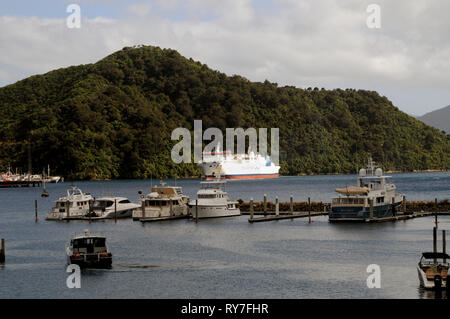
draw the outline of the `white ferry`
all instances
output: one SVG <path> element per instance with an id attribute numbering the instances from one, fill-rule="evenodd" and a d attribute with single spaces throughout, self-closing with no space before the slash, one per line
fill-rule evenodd
<path id="1" fill-rule="evenodd" d="M 366 169 L 361 169 L 357 181 L 357 186 L 350 186 L 343 188 L 338 188 L 334 190 L 340 194 L 339 197 L 333 198 L 331 204 L 331 210 L 329 217 L 329 222 L 346 221 L 365 221 L 379 218 L 396 216 L 397 208 L 401 205 L 404 195 L 396 193 L 396 185 L 390 182 L 391 176 L 384 176 L 381 168 L 376 168 L 375 164 L 369 156 L 368 165 Z"/>
<path id="2" fill-rule="evenodd" d="M 215 152 L 209 153 L 202 153 L 202 160 L 198 165 L 207 180 L 211 180 L 219 176 L 225 179 L 246 179 L 269 178 L 275 178 L 279 177 L 279 172 L 280 166 L 274 164 L 271 160 L 269 156 L 264 157 L 257 153 L 250 151 L 246 154 L 238 154 L 234 155 L 230 152 L 225 151 L 221 152 L 219 148 Z"/>

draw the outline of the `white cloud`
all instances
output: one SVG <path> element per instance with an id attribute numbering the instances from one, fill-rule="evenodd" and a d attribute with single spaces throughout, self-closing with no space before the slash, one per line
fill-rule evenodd
<path id="1" fill-rule="evenodd" d="M 0 82 L 11 82 L 11 68 L 17 69 L 17 80 L 26 74 L 42 73 L 60 67 L 93 62 L 125 46 L 137 44 L 154 45 L 176 49 L 185 56 L 191 57 L 228 74 L 239 74 L 255 81 L 269 80 L 285 85 L 329 87 L 350 87 L 372 89 L 388 92 L 390 97 L 402 108 L 409 112 L 419 114 L 450 103 L 441 99 L 450 96 L 450 21 L 446 16 L 450 10 L 450 1 L 396 1 L 380 0 L 376 1 L 381 7 L 382 29 L 369 29 L 366 25 L 366 7 L 374 1 L 342 0 L 303 1 L 299 0 L 275 0 L 277 7 L 271 14 L 260 15 L 249 0 L 224 1 L 214 0 L 163 1 L 157 0 L 150 5 L 139 3 L 128 6 L 128 11 L 139 18 L 127 16 L 118 20 L 101 18 L 93 19 L 83 19 L 81 29 L 75 30 L 66 28 L 64 19 L 46 19 L 22 17 L 0 17 Z M 422 100 L 420 96 L 413 100 L 401 95 L 411 91 L 424 92 Z M 435 89 L 449 94 L 441 94 L 434 102 L 431 93 Z M 178 18 L 164 18 L 167 13 L 176 12 Z"/>

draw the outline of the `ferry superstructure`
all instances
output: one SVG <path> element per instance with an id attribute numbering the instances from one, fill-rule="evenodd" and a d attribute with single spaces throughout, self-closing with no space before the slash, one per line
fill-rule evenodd
<path id="1" fill-rule="evenodd" d="M 367 168 L 359 170 L 359 176 L 357 180 L 357 186 L 350 186 L 343 188 L 338 188 L 334 190 L 340 194 L 339 197 L 333 198 L 331 204 L 331 210 L 329 217 L 329 222 L 348 221 L 366 221 L 386 217 L 391 217 L 396 215 L 397 209 L 401 204 L 403 199 L 403 195 L 396 193 L 396 186 L 390 180 L 391 176 L 383 175 L 382 168 L 376 168 L 375 164 L 369 156 Z"/>
<path id="2" fill-rule="evenodd" d="M 230 152 L 225 151 L 221 152 L 219 148 L 216 152 L 202 154 L 202 160 L 198 165 L 207 180 L 212 180 L 219 176 L 220 176 L 224 179 L 246 179 L 269 178 L 275 178 L 279 177 L 279 172 L 280 166 L 274 164 L 271 160 L 269 156 L 263 156 L 250 150 L 247 154 L 236 154 L 234 155 Z"/>

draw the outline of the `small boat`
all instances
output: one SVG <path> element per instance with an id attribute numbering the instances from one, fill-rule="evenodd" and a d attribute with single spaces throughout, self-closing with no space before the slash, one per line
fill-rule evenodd
<path id="1" fill-rule="evenodd" d="M 435 216 L 435 227 L 433 227 L 433 252 L 423 252 L 417 267 L 418 275 L 421 287 L 438 291 L 445 289 L 450 293 L 450 282 L 449 263 L 450 257 L 446 252 L 446 231 L 442 229 L 442 252 L 437 251 L 438 224 L 437 215 Z"/>
<path id="2" fill-rule="evenodd" d="M 224 217 L 237 216 L 242 215 L 237 205 L 239 203 L 230 199 L 225 189 L 226 180 L 220 179 L 220 175 L 217 179 L 210 181 L 201 181 L 201 188 L 197 193 L 197 200 L 192 200 L 189 204 L 193 218 L 207 218 Z"/>
<path id="3" fill-rule="evenodd" d="M 141 205 L 130 202 L 128 198 L 122 197 L 108 196 L 104 196 L 97 199 L 95 199 L 91 209 L 91 213 L 88 212 L 85 217 L 85 219 L 104 219 L 125 218 L 132 217 L 133 210 L 140 207 Z"/>
<path id="4" fill-rule="evenodd" d="M 133 212 L 133 220 L 144 220 L 149 221 L 153 219 L 160 219 L 183 218 L 188 217 L 189 213 L 189 209 L 188 205 L 189 198 L 182 193 L 182 188 L 175 186 L 167 186 L 163 181 L 157 186 L 153 186 L 150 193 L 145 196 L 141 196 L 141 203 L 140 208 L 135 209 Z"/>
<path id="5" fill-rule="evenodd" d="M 447 284 L 450 280 L 450 274 L 448 274 L 450 257 L 448 254 L 440 252 L 424 252 L 419 262 L 417 267 L 420 284 L 423 288 L 428 289 L 439 289 L 446 288 Z"/>
<path id="6" fill-rule="evenodd" d="M 380 218 L 396 216 L 398 208 L 401 204 L 403 199 L 403 195 L 396 193 L 396 186 L 390 180 L 391 176 L 384 176 L 381 168 L 377 168 L 369 156 L 368 164 L 366 169 L 360 169 L 357 181 L 357 186 L 348 186 L 344 188 L 336 188 L 335 191 L 340 194 L 338 198 L 333 198 L 331 202 L 331 210 L 329 217 L 329 222 L 350 221 L 366 221 Z"/>
<path id="7" fill-rule="evenodd" d="M 46 220 L 59 220 L 82 219 L 89 211 L 89 205 L 93 202 L 94 198 L 89 194 L 84 192 L 76 186 L 72 186 L 71 189 L 67 189 L 67 194 L 65 197 L 61 197 L 57 200 L 55 205 L 50 212 L 48 212 L 46 216 Z"/>
<path id="8" fill-rule="evenodd" d="M 73 236 L 69 244 L 66 248 L 67 259 L 69 264 L 76 264 L 83 268 L 110 268 L 112 264 L 112 253 L 108 251 L 106 243 L 106 237 L 101 235 L 92 234 L 89 230 L 85 230 L 83 234 Z"/>

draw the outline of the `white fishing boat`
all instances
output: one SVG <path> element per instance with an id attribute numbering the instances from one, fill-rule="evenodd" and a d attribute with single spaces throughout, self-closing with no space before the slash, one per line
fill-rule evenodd
<path id="1" fill-rule="evenodd" d="M 230 199 L 225 189 L 226 180 L 221 180 L 220 177 L 211 181 L 201 181 L 201 188 L 197 193 L 197 200 L 193 200 L 188 204 L 191 208 L 191 213 L 193 218 L 205 218 L 226 217 L 242 215 L 237 205 L 239 203 Z"/>
<path id="2" fill-rule="evenodd" d="M 85 217 L 85 219 L 106 219 L 123 218 L 127 218 L 132 217 L 133 210 L 140 207 L 141 205 L 130 202 L 128 198 L 124 197 L 107 196 L 103 196 L 95 199 L 91 209 L 91 213 L 88 212 Z"/>
<path id="3" fill-rule="evenodd" d="M 89 211 L 90 201 L 93 202 L 94 198 L 89 194 L 84 192 L 76 186 L 72 186 L 71 188 L 67 190 L 67 195 L 58 199 L 55 205 L 50 212 L 48 212 L 46 216 L 46 220 L 55 220 L 78 219 L 82 219 Z"/>
<path id="4" fill-rule="evenodd" d="M 161 184 L 157 186 L 153 186 L 150 193 L 141 197 L 140 207 L 135 209 L 132 215 L 134 220 L 146 220 L 166 218 L 177 218 L 188 217 L 189 213 L 189 209 L 187 204 L 189 200 L 187 196 L 183 195 L 181 187 L 173 186 L 167 186 L 162 181 Z"/>

